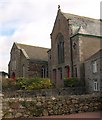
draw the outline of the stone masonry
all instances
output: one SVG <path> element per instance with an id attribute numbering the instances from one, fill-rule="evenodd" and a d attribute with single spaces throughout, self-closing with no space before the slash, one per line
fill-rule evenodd
<path id="1" fill-rule="evenodd" d="M 59 115 L 63 115 L 75 113 L 85 112 L 100 111 L 101 109 L 101 100 L 100 95 L 96 94 L 92 94 L 88 95 L 83 95 L 79 96 L 74 95 L 70 96 L 56 96 L 44 97 L 26 98 L 7 98 L 3 100 L 3 118 L 32 118 L 42 116 Z"/>

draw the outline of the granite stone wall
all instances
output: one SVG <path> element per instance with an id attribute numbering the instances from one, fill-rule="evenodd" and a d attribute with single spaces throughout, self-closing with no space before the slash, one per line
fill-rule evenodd
<path id="1" fill-rule="evenodd" d="M 88 95 L 80 95 L 60 96 L 40 97 L 42 96 L 30 98 L 9 98 L 3 99 L 3 118 L 31 118 L 41 116 L 59 115 L 71 114 L 76 113 L 85 112 L 100 111 L 101 107 L 101 98 L 99 94 L 92 94 Z"/>

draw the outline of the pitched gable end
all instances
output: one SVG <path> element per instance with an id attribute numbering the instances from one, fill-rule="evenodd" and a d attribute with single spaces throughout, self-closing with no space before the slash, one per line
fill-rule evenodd
<path id="1" fill-rule="evenodd" d="M 22 52 L 27 59 L 30 59 L 25 50 L 23 48 L 22 50 L 21 48 Z"/>

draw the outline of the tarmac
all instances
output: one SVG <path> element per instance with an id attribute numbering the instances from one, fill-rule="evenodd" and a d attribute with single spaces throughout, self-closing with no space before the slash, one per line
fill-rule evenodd
<path id="1" fill-rule="evenodd" d="M 71 118 L 75 119 L 75 120 L 80 118 L 80 120 L 83 119 L 89 120 L 87 119 L 96 120 L 102 120 L 102 110 L 101 112 L 100 111 L 96 112 L 87 112 L 74 114 L 64 115 L 48 116 L 44 116 L 40 118 L 47 118 L 45 119 L 50 118 L 48 120 L 51 118 L 52 119 L 58 118 L 56 119 L 60 118 L 58 119 L 65 119 L 63 118 L 67 119 L 70 118 L 71 120 Z"/>
<path id="2" fill-rule="evenodd" d="M 88 112 L 73 114 L 66 115 L 62 115 L 48 116 L 37 117 L 31 118 L 15 118 L 11 119 L 13 118 L 6 118 L 1 120 L 102 120 L 102 111 L 97 111 L 99 112 Z"/>

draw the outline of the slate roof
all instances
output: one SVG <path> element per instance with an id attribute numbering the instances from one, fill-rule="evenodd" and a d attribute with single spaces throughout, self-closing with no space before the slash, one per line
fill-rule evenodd
<path id="1" fill-rule="evenodd" d="M 68 19 L 69 19 L 69 23 L 72 29 L 72 33 L 73 35 L 78 33 L 91 35 L 98 36 L 102 36 L 102 33 L 100 32 L 101 30 L 100 31 L 100 27 L 101 29 L 100 24 L 102 25 L 102 21 L 99 19 L 95 19 L 82 16 L 72 14 L 66 13 L 61 12 L 67 20 Z"/>
<path id="2" fill-rule="evenodd" d="M 20 48 L 27 59 L 36 60 L 48 61 L 48 56 L 47 51 L 50 49 L 46 48 L 40 47 L 28 45 L 17 43 L 15 43 L 19 50 Z"/>
<path id="3" fill-rule="evenodd" d="M 97 59 L 102 59 L 102 49 L 99 50 L 87 59 L 84 61 L 87 61 L 91 59 L 95 59 L 97 56 Z"/>
<path id="4" fill-rule="evenodd" d="M 9 74 L 3 71 L 0 71 L 0 75 L 3 75 L 4 76 Z"/>

